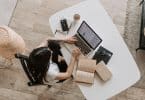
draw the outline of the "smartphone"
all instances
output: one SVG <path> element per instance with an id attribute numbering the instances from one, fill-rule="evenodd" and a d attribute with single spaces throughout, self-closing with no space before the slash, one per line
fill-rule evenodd
<path id="1" fill-rule="evenodd" d="M 67 25 L 67 20 L 66 19 L 62 19 L 61 21 L 60 19 L 60 23 L 61 25 L 62 31 L 69 31 L 68 24 Z"/>

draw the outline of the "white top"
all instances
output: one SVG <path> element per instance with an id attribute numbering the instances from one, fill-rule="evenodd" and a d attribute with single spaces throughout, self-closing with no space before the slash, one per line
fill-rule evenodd
<path id="1" fill-rule="evenodd" d="M 60 22 L 60 18 L 64 17 L 67 19 L 71 19 L 73 15 L 77 13 L 81 15 L 81 20 L 85 20 L 89 25 L 102 39 L 103 40 L 101 44 L 104 47 L 113 52 L 113 55 L 107 65 L 113 75 L 111 79 L 107 82 L 105 82 L 101 81 L 99 77 L 96 74 L 95 77 L 94 84 L 90 85 L 81 84 L 77 83 L 80 89 L 86 98 L 88 100 L 105 100 L 117 94 L 131 86 L 137 82 L 140 78 L 140 73 L 138 68 L 133 58 L 120 34 L 105 10 L 98 0 L 87 0 L 85 1 L 80 3 L 57 13 L 50 17 L 50 20 L 49 20 L 52 31 L 54 33 Z M 70 59 L 71 55 L 64 47 L 62 51 L 62 52 L 66 61 Z M 95 49 L 98 50 L 98 49 L 99 48 Z"/>
<path id="2" fill-rule="evenodd" d="M 50 83 L 54 82 L 55 79 L 59 72 L 60 72 L 58 67 L 57 64 L 51 61 L 50 62 L 49 69 L 48 69 L 46 77 L 46 80 L 50 82 Z M 56 79 L 56 81 L 57 81 L 57 80 Z"/>

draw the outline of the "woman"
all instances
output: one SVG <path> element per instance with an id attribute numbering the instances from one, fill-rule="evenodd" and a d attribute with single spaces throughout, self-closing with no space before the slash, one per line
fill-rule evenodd
<path id="1" fill-rule="evenodd" d="M 61 43 L 63 42 L 68 43 L 72 43 L 76 42 L 76 39 L 73 37 L 71 37 L 69 38 L 57 40 L 53 39 L 49 39 L 41 44 L 40 46 L 32 51 L 29 57 L 30 61 L 30 63 L 34 66 L 35 70 L 35 77 L 36 75 L 39 80 L 37 81 L 49 81 L 49 82 L 53 80 L 64 80 L 70 77 L 72 74 L 75 64 L 76 63 L 78 58 L 80 54 L 80 50 L 78 49 L 74 49 L 72 52 L 72 54 L 69 65 L 67 65 L 64 59 L 60 49 L 61 49 L 60 44 Z"/>

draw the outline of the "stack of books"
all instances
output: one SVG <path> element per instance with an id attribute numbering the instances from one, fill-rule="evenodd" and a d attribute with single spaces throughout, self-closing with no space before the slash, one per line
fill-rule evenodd
<path id="1" fill-rule="evenodd" d="M 105 63 L 103 62 L 105 61 L 101 61 L 97 64 L 96 65 L 96 60 L 88 59 L 82 58 L 84 59 L 79 59 L 78 65 L 75 77 L 75 81 L 77 82 L 86 83 L 93 84 L 94 82 L 94 77 L 96 72 L 98 76 L 99 74 L 100 79 L 102 79 L 104 81 L 109 81 L 107 80 L 111 79 L 112 74 L 110 70 L 107 68 Z"/>

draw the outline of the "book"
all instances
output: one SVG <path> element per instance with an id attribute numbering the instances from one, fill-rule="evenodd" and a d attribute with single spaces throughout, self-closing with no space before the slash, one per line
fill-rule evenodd
<path id="1" fill-rule="evenodd" d="M 94 55 L 92 59 L 96 59 L 96 63 L 98 63 L 103 60 L 105 63 L 106 65 L 108 63 L 113 54 L 112 52 L 105 48 L 101 46 L 99 48 Z"/>
<path id="2" fill-rule="evenodd" d="M 104 62 L 105 61 L 101 61 L 97 64 L 96 69 L 96 71 L 97 73 L 103 81 L 109 81 L 107 80 L 111 79 L 112 75 L 111 71 L 109 70 Z"/>
<path id="3" fill-rule="evenodd" d="M 96 73 L 94 73 L 96 69 L 96 61 L 95 60 L 83 58 L 84 59 L 79 59 L 78 65 L 75 77 L 75 81 L 77 82 L 88 83 L 92 84 L 94 81 L 94 74 Z"/>

